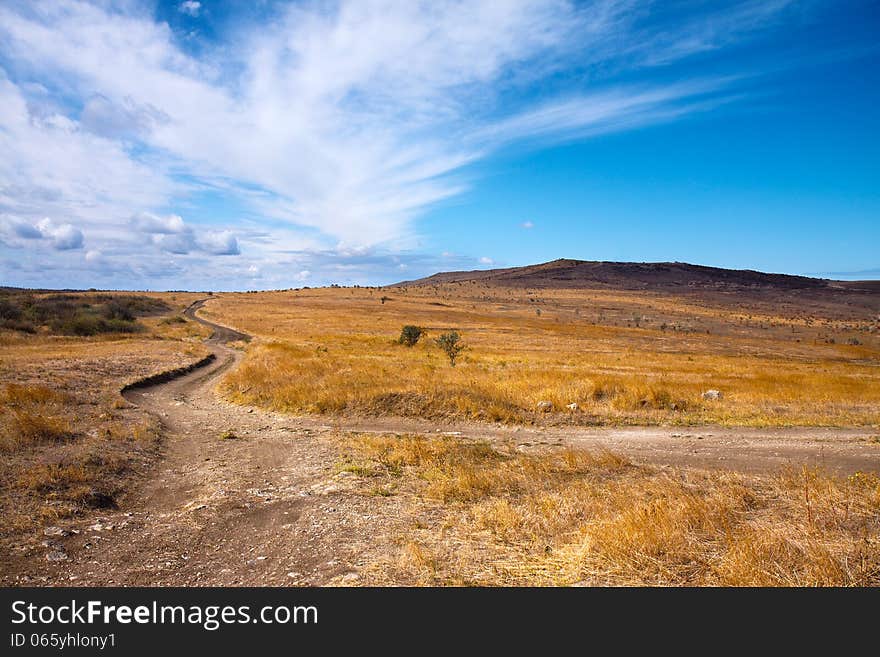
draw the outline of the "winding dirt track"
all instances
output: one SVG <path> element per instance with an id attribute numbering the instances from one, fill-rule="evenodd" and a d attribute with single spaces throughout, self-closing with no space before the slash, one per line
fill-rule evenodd
<path id="1" fill-rule="evenodd" d="M 247 335 L 197 316 L 205 299 L 185 310 L 186 315 L 214 330 L 207 343 L 217 358 L 210 364 L 169 382 L 126 391 L 126 399 L 160 417 L 167 440 L 166 454 L 153 475 L 132 493 L 120 511 L 66 528 L 78 531 L 53 540 L 52 549 L 62 549 L 68 558 L 58 562 L 37 561 L 21 583 L 93 585 L 318 585 L 358 582 L 358 570 L 392 547 L 402 527 L 404 500 L 352 493 L 332 468 L 337 456 L 332 440 L 341 431 L 447 433 L 475 439 L 512 442 L 525 450 L 566 446 L 607 449 L 628 455 L 634 461 L 666 465 L 729 469 L 755 473 L 773 472 L 783 465 L 809 463 L 846 473 L 858 470 L 880 472 L 880 445 L 869 439 L 878 432 L 867 429 L 760 429 L 639 427 L 625 428 L 520 428 L 470 424 L 445 425 L 410 419 L 343 419 L 299 418 L 226 403 L 213 392 L 219 375 L 238 363 L 243 353 L 228 344 L 249 339 Z M 220 439 L 225 429 L 235 432 L 236 439 Z"/>

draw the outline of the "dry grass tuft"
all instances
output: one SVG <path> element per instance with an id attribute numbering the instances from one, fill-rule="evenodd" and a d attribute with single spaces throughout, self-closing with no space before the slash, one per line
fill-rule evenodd
<path id="1" fill-rule="evenodd" d="M 69 419 L 63 417 L 65 404 L 70 400 L 67 396 L 44 386 L 34 385 L 22 385 L 9 383 L 0 391 L 0 428 L 0 451 L 12 451 L 31 444 L 46 442 L 60 442 L 74 438 Z"/>
<path id="2" fill-rule="evenodd" d="M 767 479 L 728 473 L 672 471 L 636 466 L 613 454 L 572 450 L 540 454 L 526 454 L 453 438 L 354 435 L 342 442 L 342 461 L 374 488 L 379 476 L 412 496 L 416 528 L 402 537 L 400 559 L 374 567 L 375 583 L 519 585 L 599 584 L 604 585 L 859 586 L 880 584 L 880 478 L 862 473 L 846 478 L 832 477 L 814 469 L 788 470 Z"/>

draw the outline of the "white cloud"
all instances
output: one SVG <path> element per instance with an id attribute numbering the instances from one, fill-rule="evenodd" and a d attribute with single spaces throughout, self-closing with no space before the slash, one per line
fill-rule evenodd
<path id="1" fill-rule="evenodd" d="M 69 223 L 57 224 L 47 217 L 33 223 L 18 217 L 7 215 L 0 215 L 0 236 L 6 236 L 5 242 L 15 246 L 24 246 L 17 240 L 37 241 L 50 246 L 56 250 L 60 251 L 81 249 L 84 244 L 84 236 L 82 230 Z"/>
<path id="2" fill-rule="evenodd" d="M 63 224 L 59 226 L 54 226 L 49 220 L 45 220 L 40 224 L 40 228 L 50 241 L 53 247 L 58 250 L 70 250 L 83 248 L 84 238 L 82 231 L 71 224 Z"/>
<path id="3" fill-rule="evenodd" d="M 178 234 L 187 232 L 187 228 L 184 223 L 183 219 L 178 215 L 171 214 L 166 216 L 161 216 L 147 212 L 142 212 L 132 216 L 131 223 L 135 229 L 142 232 L 156 234 Z"/>
<path id="4" fill-rule="evenodd" d="M 567 139 L 664 120 L 702 109 L 725 91 L 725 79 L 646 86 L 598 85 L 594 71 L 664 64 L 723 44 L 774 19 L 785 3 L 749 3 L 751 11 L 719 12 L 713 21 L 691 21 L 654 33 L 639 25 L 630 0 L 608 0 L 587 5 L 561 0 L 458 1 L 342 0 L 337 3 L 305 3 L 273 8 L 272 20 L 255 26 L 249 21 L 197 57 L 182 49 L 171 28 L 138 5 L 56 0 L 48 3 L 0 4 L 0 64 L 18 76 L 12 82 L 0 67 L 0 212 L 29 221 L 4 230 L 3 239 L 16 245 L 41 242 L 27 232 L 41 216 L 57 217 L 72 227 L 53 243 L 71 248 L 85 239 L 110 262 L 132 255 L 149 271 L 169 271 L 168 256 L 206 257 L 205 267 L 223 267 L 207 256 L 236 255 L 244 244 L 249 257 L 270 261 L 291 250 L 376 247 L 405 250 L 417 242 L 412 220 L 432 204 L 460 193 L 469 185 L 459 170 L 512 142 L 527 139 Z M 246 231 L 225 218 L 197 233 L 181 219 L 195 196 L 209 192 L 243 205 L 252 222 Z M 574 68 L 571 87 L 553 87 L 552 73 Z M 204 8 L 200 2 L 181 2 L 177 10 L 195 17 Z M 536 83 L 546 86 L 541 105 L 525 100 Z"/>
<path id="5" fill-rule="evenodd" d="M 525 229 L 531 229 L 534 227 L 534 223 L 528 220 L 521 223 L 520 226 Z"/>
<path id="6" fill-rule="evenodd" d="M 198 247 L 191 231 L 174 234 L 164 233 L 151 235 L 152 244 L 162 251 L 173 254 L 182 255 L 186 255 Z"/>
<path id="7" fill-rule="evenodd" d="M 478 263 L 484 265 L 489 265 L 494 264 L 494 260 L 492 258 L 486 257 L 485 256 L 479 258 Z"/>
<path id="8" fill-rule="evenodd" d="M 24 222 L 33 226 L 44 217 L 60 218 L 88 233 L 92 240 L 116 239 L 125 234 L 125 225 L 134 208 L 148 208 L 168 201 L 178 186 L 166 174 L 165 165 L 155 162 L 145 163 L 132 156 L 122 143 L 104 138 L 81 129 L 78 122 L 44 107 L 38 111 L 28 105 L 23 87 L 12 83 L 0 69 L 0 170 L 0 213 L 17 217 L 20 225 Z"/>
<path id="9" fill-rule="evenodd" d="M 174 214 L 162 215 L 146 212 L 142 212 L 133 216 L 129 222 L 134 232 L 145 235 L 149 241 L 160 250 L 171 254 L 184 255 L 197 251 L 213 255 L 240 255 L 240 250 L 238 240 L 235 234 L 228 230 L 209 230 L 198 236 L 193 228 L 187 225 L 182 217 Z"/>
<path id="10" fill-rule="evenodd" d="M 112 139 L 139 139 L 147 136 L 153 126 L 169 118 L 151 105 L 138 106 L 128 97 L 122 99 L 117 103 L 104 96 L 97 94 L 89 98 L 85 103 L 79 118 L 79 122 L 82 128 L 100 136 Z"/>
<path id="11" fill-rule="evenodd" d="M 199 14 L 202 6 L 200 2 L 193 0 L 186 0 L 178 5 L 178 11 L 193 17 L 197 17 Z"/>
<path id="12" fill-rule="evenodd" d="M 238 255 L 240 252 L 237 239 L 233 233 L 229 231 L 219 231 L 210 233 L 204 236 L 201 243 L 203 249 L 207 252 L 216 255 Z"/>
<path id="13" fill-rule="evenodd" d="M 4 227 L 11 237 L 16 237 L 24 239 L 42 239 L 44 236 L 43 232 L 36 226 L 19 218 L 7 216 L 3 218 Z"/>

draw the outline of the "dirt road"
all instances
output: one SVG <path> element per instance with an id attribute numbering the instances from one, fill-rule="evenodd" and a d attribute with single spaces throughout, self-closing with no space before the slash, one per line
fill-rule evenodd
<path id="1" fill-rule="evenodd" d="M 127 585 L 299 585 L 357 584 L 361 568 L 393 547 L 406 522 L 405 501 L 395 496 L 378 498 L 353 492 L 345 477 L 334 472 L 336 454 L 332 439 L 342 431 L 448 433 L 468 438 L 512 442 L 524 450 L 570 446 L 611 449 L 639 462 L 730 469 L 759 473 L 773 471 L 785 464 L 815 463 L 840 472 L 880 471 L 880 445 L 870 439 L 877 431 L 858 429 L 759 429 L 639 427 L 606 429 L 520 428 L 468 424 L 443 426 L 411 419 L 344 419 L 299 418 L 226 403 L 213 392 L 219 376 L 239 361 L 243 353 L 228 344 L 249 338 L 240 332 L 208 322 L 196 314 L 204 300 L 187 309 L 187 316 L 214 329 L 208 343 L 217 358 L 209 365 L 167 383 L 126 391 L 126 399 L 160 417 L 166 437 L 166 454 L 153 476 L 130 494 L 121 508 L 96 519 L 68 521 L 41 542 L 22 547 L 24 568 L 4 575 L 3 584 Z M 235 438 L 220 438 L 228 430 Z"/>

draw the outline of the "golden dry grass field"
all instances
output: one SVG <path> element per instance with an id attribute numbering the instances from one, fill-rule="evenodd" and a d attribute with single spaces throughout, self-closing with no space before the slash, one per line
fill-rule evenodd
<path id="1" fill-rule="evenodd" d="M 573 450 L 536 454 L 448 437 L 397 436 L 356 434 L 339 438 L 338 471 L 353 478 L 355 490 L 374 497 L 378 514 L 385 500 L 401 496 L 410 502 L 394 550 L 368 567 L 362 579 L 367 584 L 447 585 L 734 586 L 877 586 L 880 582 L 880 482 L 874 474 L 857 473 L 846 477 L 832 477 L 810 468 L 789 468 L 771 477 L 638 465 L 611 453 Z"/>
<path id="2" fill-rule="evenodd" d="M 137 318 L 141 332 L 84 336 L 54 335 L 48 329 L 0 331 L 0 513 L 9 574 L 46 581 L 125 581 L 126 573 L 138 578 L 137 564 L 112 559 L 95 573 L 88 554 L 77 555 L 77 534 L 68 536 L 64 566 L 45 561 L 42 526 L 86 527 L 90 517 L 135 510 L 141 524 L 102 537 L 106 555 L 137 553 L 144 563 L 185 535 L 194 547 L 185 561 L 200 571 L 215 555 L 200 533 L 222 524 L 229 559 L 253 543 L 270 542 L 274 549 L 260 565 L 289 557 L 293 545 L 261 519 L 262 507 L 237 506 L 241 525 L 188 497 L 195 480 L 245 492 L 267 484 L 271 468 L 282 461 L 281 482 L 301 475 L 316 492 L 295 527 L 327 529 L 327 564 L 343 558 L 352 532 L 372 545 L 369 562 L 357 563 L 357 580 L 338 580 L 336 564 L 319 583 L 434 585 L 880 585 L 880 479 L 867 472 L 833 474 L 797 464 L 773 474 L 753 475 L 724 470 L 705 471 L 674 463 L 639 464 L 613 453 L 454 436 L 347 432 L 333 425 L 338 417 L 406 416 L 448 421 L 567 426 L 604 425 L 861 426 L 869 437 L 880 422 L 880 331 L 874 297 L 833 299 L 783 294 L 671 293 L 593 289 L 510 288 L 478 282 L 383 288 L 330 288 L 216 295 L 198 312 L 202 317 L 250 333 L 255 339 L 237 349 L 202 342 L 210 330 L 179 315 L 198 294 L 153 294 L 165 308 Z M 152 415 L 127 403 L 118 390 L 136 378 L 194 362 L 211 350 L 234 355 L 232 367 L 153 397 Z M 156 513 L 147 497 L 127 496 L 144 477 L 155 486 L 182 491 Z M 239 403 L 295 414 L 316 414 L 329 424 L 317 433 L 287 417 L 243 408 Z M 458 331 L 466 347 L 453 366 L 434 340 L 449 331 Z M 398 341 L 403 325 L 419 326 L 427 332 L 411 348 Z M 244 585 L 261 575 L 248 565 Z M 721 390 L 721 399 L 703 399 L 708 389 Z M 191 509 L 198 508 L 209 524 L 202 527 Z M 163 452 L 171 463 L 155 473 Z M 279 449 L 300 454 L 292 462 Z"/>
<path id="3" fill-rule="evenodd" d="M 587 424 L 870 425 L 880 424 L 880 324 L 874 308 L 787 297 L 765 300 L 720 294 L 678 295 L 638 291 L 521 289 L 468 283 L 386 289 L 309 289 L 225 296 L 205 310 L 206 316 L 256 335 L 241 366 L 227 375 L 219 388 L 233 400 L 294 413 L 420 416 L 513 423 Z M 385 499 L 408 499 L 405 527 L 395 535 L 396 548 L 369 566 L 362 581 L 373 584 L 460 585 L 877 585 L 880 581 L 880 482 L 874 474 L 831 475 L 814 468 L 792 466 L 770 477 L 635 464 L 612 453 L 566 450 L 529 453 L 516 448 L 449 437 L 349 434 L 339 436 L 337 474 L 381 507 Z M 467 347 L 453 368 L 432 339 L 454 329 Z M 410 324 L 428 331 L 413 348 L 397 342 L 402 326 Z M 721 390 L 721 400 L 702 399 L 707 389 Z M 550 413 L 536 410 L 542 400 L 553 403 Z"/>
<path id="4" fill-rule="evenodd" d="M 159 429 L 155 419 L 127 404 L 118 392 L 126 384 L 147 375 L 194 362 L 209 352 L 200 342 L 209 333 L 201 325 L 178 319 L 181 310 L 201 295 L 186 293 L 145 295 L 125 293 L 161 299 L 168 307 L 160 314 L 138 318 L 142 332 L 88 336 L 53 335 L 42 329 L 33 334 L 0 330 L 0 526 L 0 537 L 47 522 L 116 504 L 130 476 L 145 469 L 156 456 L 159 445 Z M 79 296 L 95 297 L 98 293 L 85 293 Z"/>
<path id="5" fill-rule="evenodd" d="M 516 289 L 473 283 L 421 287 L 304 289 L 281 292 L 224 295 L 204 310 L 205 316 L 258 336 L 241 366 L 226 377 L 221 389 L 232 400 L 294 413 L 392 415 L 514 423 L 635 424 L 717 424 L 749 426 L 826 425 L 880 425 L 880 320 L 875 309 L 845 302 L 834 304 L 784 297 L 762 301 L 739 295 L 677 295 L 636 291 Z M 454 329 L 467 347 L 452 368 L 433 339 Z M 422 326 L 427 332 L 413 348 L 397 343 L 403 324 Z M 721 400 L 703 400 L 702 393 L 713 388 L 722 392 Z M 551 402 L 552 412 L 537 412 L 539 402 Z"/>

